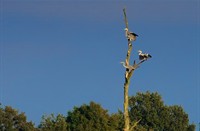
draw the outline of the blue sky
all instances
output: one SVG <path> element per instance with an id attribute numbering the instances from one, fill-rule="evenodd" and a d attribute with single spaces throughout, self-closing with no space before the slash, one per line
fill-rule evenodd
<path id="1" fill-rule="evenodd" d="M 200 61 L 200 37 L 200 19 L 199 15 L 200 9 L 200 2 L 195 0 L 190 0 L 158 1 L 154 0 L 150 2 L 148 0 L 124 1 L 99 1 L 93 2 L 89 0 L 70 1 L 24 0 L 1 0 L 0 39 L 0 53 L 1 57 L 0 72 L 0 100 L 3 105 L 9 105 L 26 113 L 28 120 L 32 120 L 38 125 L 43 114 L 58 113 L 67 114 L 67 111 L 72 110 L 74 106 L 79 106 L 90 101 L 94 101 L 100 104 L 111 113 L 117 112 L 118 109 L 123 109 L 123 93 L 124 73 L 125 69 L 120 65 L 120 61 L 124 61 L 127 49 L 127 41 L 124 35 L 125 24 L 122 9 L 126 6 L 129 25 L 129 29 L 140 35 L 135 43 L 130 61 L 138 60 L 137 51 L 140 49 L 151 54 L 153 58 L 142 65 L 134 74 L 131 80 L 129 95 L 134 95 L 136 92 L 155 91 L 162 95 L 165 104 L 170 105 L 181 105 L 189 115 L 190 121 L 196 124 L 200 121 Z"/>

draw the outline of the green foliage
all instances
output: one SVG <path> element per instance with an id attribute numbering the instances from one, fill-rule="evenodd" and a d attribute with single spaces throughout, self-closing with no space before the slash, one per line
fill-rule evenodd
<path id="1" fill-rule="evenodd" d="M 138 93 L 134 96 L 130 97 L 130 117 L 131 121 L 135 121 L 141 119 L 139 123 L 139 127 L 141 126 L 147 130 L 162 131 L 192 131 L 196 130 L 194 125 L 189 125 L 189 121 L 188 116 L 184 111 L 182 107 L 177 105 L 173 106 L 168 106 L 164 105 L 164 104 L 161 97 L 158 93 L 153 93 L 148 92 L 144 93 Z"/>
<path id="2" fill-rule="evenodd" d="M 119 111 L 116 113 L 110 115 L 107 110 L 103 109 L 100 105 L 90 101 L 90 105 L 84 104 L 79 107 L 74 107 L 73 110 L 68 112 L 67 117 L 60 114 L 56 115 L 52 114 L 47 116 L 43 116 L 40 124 L 38 128 L 34 128 L 33 122 L 28 122 L 24 113 L 20 113 L 16 110 L 8 106 L 4 107 L 4 108 L 0 106 L 0 131 L 122 131 L 124 128 L 124 123 L 123 112 Z M 173 105 L 175 106 L 166 106 L 162 100 L 161 96 L 157 93 L 145 92 L 147 93 L 138 93 L 134 96 L 130 97 L 129 102 L 129 110 L 130 120 L 132 127 L 135 123 L 134 131 L 195 131 L 195 125 L 193 124 L 190 125 L 189 122 L 188 115 L 186 114 L 181 106 Z"/>
<path id="3" fill-rule="evenodd" d="M 123 112 L 122 113 L 119 109 L 118 113 L 112 114 L 111 115 L 109 119 L 110 119 L 109 124 L 108 122 L 109 126 L 113 127 L 111 128 L 114 129 L 116 131 L 122 131 L 124 127 L 124 123 Z"/>
<path id="4" fill-rule="evenodd" d="M 68 129 L 71 131 L 113 131 L 116 129 L 111 126 L 116 124 L 109 123 L 111 122 L 110 121 L 108 111 L 103 109 L 100 105 L 93 102 L 89 102 L 91 103 L 88 105 L 85 104 L 80 107 L 74 107 L 73 111 L 68 112 L 67 121 L 68 125 L 69 123 Z"/>
<path id="5" fill-rule="evenodd" d="M 195 124 L 193 124 L 189 125 L 189 127 L 187 129 L 187 131 L 195 131 Z"/>
<path id="6" fill-rule="evenodd" d="M 55 117 L 54 114 L 52 114 L 48 116 L 44 116 L 43 115 L 42 120 L 39 126 L 39 127 L 41 130 L 42 131 L 66 131 L 67 129 L 67 124 L 65 120 L 65 117 L 63 115 L 59 114 Z"/>
<path id="7" fill-rule="evenodd" d="M 36 129 L 35 130 L 34 126 L 32 122 L 27 122 L 26 117 L 24 113 L 20 113 L 16 110 L 9 106 L 4 107 L 6 108 L 0 107 L 0 130 L 3 131 L 35 131 Z"/>

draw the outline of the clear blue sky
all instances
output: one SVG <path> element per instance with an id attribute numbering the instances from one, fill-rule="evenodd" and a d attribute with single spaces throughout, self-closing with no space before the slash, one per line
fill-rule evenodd
<path id="1" fill-rule="evenodd" d="M 134 95 L 136 92 L 155 91 L 162 95 L 165 104 L 170 105 L 181 105 L 188 114 L 191 122 L 198 123 L 200 120 L 200 46 L 200 2 L 196 0 L 180 0 L 160 1 L 152 0 L 150 3 L 148 0 L 124 1 L 99 1 L 93 2 L 89 0 L 70 1 L 38 0 L 1 0 L 0 5 L 1 16 L 0 23 L 0 54 L 1 58 L 0 71 L 0 102 L 4 105 L 9 105 L 26 113 L 28 120 L 32 120 L 38 125 L 43 114 L 58 113 L 67 114 L 67 111 L 72 110 L 74 106 L 79 106 L 90 101 L 94 101 L 100 104 L 111 113 L 117 112 L 118 109 L 123 110 L 123 99 L 124 69 L 120 62 L 125 60 L 127 48 L 127 41 L 124 35 L 124 29 L 125 27 L 122 9 L 126 6 L 129 25 L 129 29 L 140 35 L 134 45 L 131 61 L 138 60 L 137 51 L 140 49 L 151 54 L 153 58 L 142 65 L 134 74 L 131 80 L 129 95 Z"/>

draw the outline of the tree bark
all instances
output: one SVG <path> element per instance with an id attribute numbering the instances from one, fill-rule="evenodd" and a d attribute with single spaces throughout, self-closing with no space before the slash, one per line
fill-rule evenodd
<path id="1" fill-rule="evenodd" d="M 125 75 L 124 91 L 124 123 L 125 121 L 124 125 L 125 123 L 124 127 L 124 131 L 129 131 L 129 127 L 130 129 L 129 124 L 130 124 L 129 115 L 128 109 L 129 105 L 129 98 L 128 93 L 130 81 L 130 78 L 132 74 L 131 72 L 133 71 L 129 72 L 129 70 L 126 70 Z M 126 63 L 127 65 L 129 64 L 130 54 L 132 50 L 132 46 L 130 43 L 129 46 L 126 59 Z"/>
<path id="2" fill-rule="evenodd" d="M 125 75 L 124 92 L 124 131 L 128 131 L 132 130 L 133 131 L 134 129 L 140 121 L 141 119 L 139 120 L 134 123 L 130 124 L 129 111 L 129 97 L 128 93 L 130 81 L 131 77 L 133 74 L 135 70 L 136 69 L 140 66 L 139 65 L 143 63 L 143 62 L 147 60 L 147 59 L 143 60 L 139 60 L 141 61 L 138 63 L 135 62 L 135 60 L 132 66 L 135 68 L 133 70 L 129 71 L 129 69 L 126 69 Z M 128 48 L 127 55 L 125 61 L 126 66 L 131 64 L 129 64 L 131 52 L 133 47 L 132 46 L 132 41 L 128 40 Z M 125 25 L 128 30 L 128 21 L 126 16 L 126 12 L 125 8 L 123 9 L 124 15 Z"/>
<path id="3" fill-rule="evenodd" d="M 133 70 L 130 73 L 128 69 L 126 69 L 125 76 L 124 91 L 124 131 L 129 131 L 130 127 L 129 111 L 128 109 L 129 105 L 129 99 L 128 92 L 129 88 L 130 80 Z M 125 63 L 127 65 L 129 65 L 130 56 L 132 49 L 132 45 L 131 41 L 128 41 L 128 49 L 126 58 Z M 124 18 L 126 26 L 127 29 L 128 27 L 128 22 L 127 20 L 125 8 L 123 9 L 124 13 Z"/>

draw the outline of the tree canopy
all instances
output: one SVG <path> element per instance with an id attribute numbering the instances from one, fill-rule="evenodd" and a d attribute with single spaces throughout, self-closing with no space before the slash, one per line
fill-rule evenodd
<path id="1" fill-rule="evenodd" d="M 28 122 L 26 118 L 25 113 L 19 113 L 19 111 L 9 106 L 4 107 L 0 106 L 0 130 L 3 131 L 122 131 L 124 127 L 123 115 L 122 111 L 118 111 L 117 113 L 111 114 L 108 113 L 108 110 L 105 110 L 101 105 L 94 102 L 90 102 L 89 104 L 84 104 L 79 107 L 75 106 L 72 111 L 68 111 L 67 115 L 57 114 L 58 115 L 53 114 L 47 115 L 42 117 L 41 121 L 38 127 L 34 127 L 34 125 L 32 122 Z M 175 105 L 169 106 L 164 104 L 164 103 L 160 94 L 156 93 L 144 92 L 146 93 L 137 93 L 136 95 L 129 98 L 129 111 L 131 126 L 135 125 L 133 129 L 136 131 L 195 131 L 195 125 L 189 123 L 188 115 L 181 106 Z"/>
<path id="2" fill-rule="evenodd" d="M 147 93 L 138 93 L 134 96 L 130 97 L 130 115 L 131 121 L 135 121 L 140 120 L 139 125 L 138 127 L 142 127 L 146 129 L 146 130 L 163 131 L 189 131 L 193 130 L 195 126 L 194 125 L 190 125 L 189 122 L 188 114 L 186 114 L 181 106 L 176 105 L 170 106 L 164 105 L 164 101 L 163 103 L 161 96 L 156 92 L 156 93 L 145 92 Z"/>
<path id="3" fill-rule="evenodd" d="M 66 131 L 67 129 L 67 125 L 66 121 L 65 116 L 64 116 L 60 114 L 59 113 L 56 117 L 54 114 L 52 114 L 48 116 L 43 116 L 42 119 L 41 124 L 40 122 L 39 129 L 41 129 L 43 131 Z"/>
<path id="4" fill-rule="evenodd" d="M 25 113 L 19 113 L 19 111 L 12 108 L 13 107 L 8 106 L 2 107 L 0 105 L 0 130 L 3 131 L 35 131 L 36 129 L 34 128 L 34 124 L 31 122 L 27 122 L 27 117 L 26 119 Z"/>
<path id="5" fill-rule="evenodd" d="M 111 122 L 111 120 L 107 110 L 104 110 L 100 105 L 93 102 L 89 102 L 91 103 L 88 105 L 85 104 L 79 107 L 74 107 L 73 111 L 69 111 L 68 114 L 67 119 L 67 123 L 69 123 L 69 128 L 67 128 L 71 131 L 84 131 L 110 131 L 115 130 L 115 128 Z"/>

